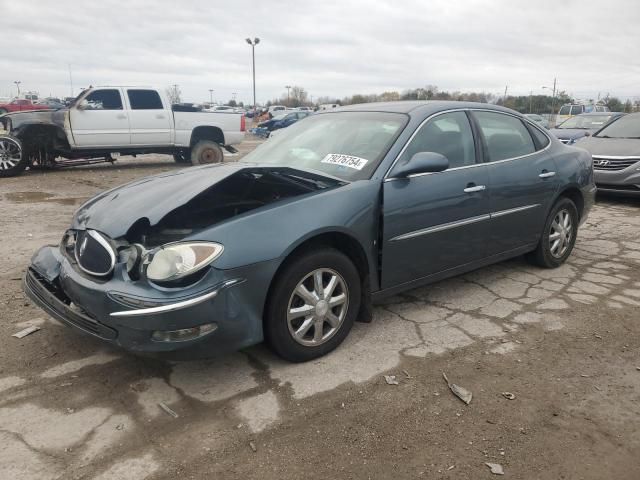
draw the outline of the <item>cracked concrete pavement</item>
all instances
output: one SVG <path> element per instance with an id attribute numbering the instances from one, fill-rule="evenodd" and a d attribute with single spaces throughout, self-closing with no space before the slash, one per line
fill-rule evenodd
<path id="1" fill-rule="evenodd" d="M 32 253 L 44 243 L 57 243 L 78 203 L 94 193 L 127 180 L 176 167 L 166 156 L 123 160 L 117 164 L 47 172 L 32 172 L 22 177 L 1 180 L 4 241 L 0 250 L 0 309 L 2 344 L 0 355 L 0 478 L 19 480 L 85 478 L 109 479 L 210 478 L 212 471 L 219 478 L 295 478 L 305 463 L 319 467 L 306 476 L 332 471 L 340 478 L 385 478 L 381 465 L 393 465 L 366 454 L 378 448 L 366 442 L 361 467 L 338 454 L 332 470 L 293 454 L 298 441 L 302 450 L 316 435 L 328 438 L 342 431 L 338 445 L 322 446 L 324 452 L 346 449 L 350 429 L 361 429 L 366 417 L 336 419 L 348 408 L 382 418 L 427 397 L 421 411 L 430 412 L 428 420 L 408 425 L 405 433 L 379 419 L 388 441 L 387 450 L 412 451 L 398 442 L 416 428 L 427 430 L 438 422 L 431 417 L 449 407 L 460 419 L 462 407 L 431 375 L 440 375 L 435 365 L 460 363 L 458 373 L 472 383 L 491 378 L 494 371 L 485 366 L 527 363 L 540 337 L 553 352 L 529 368 L 538 377 L 569 360 L 554 356 L 553 344 L 569 336 L 597 342 L 608 331 L 616 331 L 613 318 L 628 326 L 640 305 L 640 241 L 640 215 L 637 202 L 608 199 L 597 205 L 579 234 L 578 243 L 567 264 L 552 271 L 532 267 L 519 258 L 395 296 L 375 308 L 372 324 L 356 324 L 346 341 L 335 353 L 305 364 L 285 364 L 262 345 L 209 361 L 170 363 L 131 356 L 73 332 L 54 321 L 24 299 L 19 280 Z M 602 392 L 594 389 L 567 408 L 567 413 L 588 410 L 605 431 L 638 418 L 639 372 L 628 371 L 609 384 L 617 415 L 602 414 Z M 400 467 L 413 478 L 428 474 L 444 478 L 481 478 L 489 474 L 468 458 L 449 471 L 443 457 L 428 460 L 417 454 Z M 397 393 L 418 375 L 409 396 L 395 398 L 393 407 L 386 396 L 396 394 L 379 379 L 389 371 L 402 378 Z M 639 435 L 625 432 L 625 448 L 616 458 L 630 466 L 624 472 L 636 472 L 630 460 L 639 452 Z M 631 345 L 637 347 L 637 330 L 626 331 L 619 334 L 624 353 L 614 357 L 618 365 L 634 361 Z M 19 340 L 9 335 L 29 325 L 38 325 L 42 330 Z M 515 478 L 529 478 L 525 453 L 510 460 L 525 466 Z M 462 448 L 458 439 L 444 435 L 444 449 Z M 470 421 L 478 436 L 484 437 L 486 427 Z M 555 473 L 567 471 L 562 459 L 558 458 Z M 255 141 L 242 144 L 241 154 L 255 147 Z M 533 450 L 544 455 L 546 446 L 542 440 Z M 482 402 L 482 382 L 474 402 Z M 478 454 L 478 465 L 492 454 Z M 266 448 L 271 454 L 270 460 L 259 456 Z M 369 432 L 364 431 L 358 440 L 367 442 Z M 173 419 L 159 404 L 177 413 Z M 592 478 L 587 470 L 580 471 L 583 478 Z M 536 478 L 561 478 L 559 474 Z M 439 452 L 443 445 L 430 445 Z M 498 460 L 510 461 L 498 453 Z"/>

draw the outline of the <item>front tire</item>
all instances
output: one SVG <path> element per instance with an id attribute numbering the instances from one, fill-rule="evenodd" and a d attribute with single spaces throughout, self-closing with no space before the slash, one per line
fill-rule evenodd
<path id="1" fill-rule="evenodd" d="M 570 255 L 574 247 L 578 231 L 578 226 L 579 218 L 577 209 L 573 201 L 565 197 L 561 197 L 553 206 L 545 223 L 544 229 L 536 250 L 532 252 L 527 256 L 528 260 L 537 265 L 544 268 L 556 268 L 563 264 Z"/>
<path id="2" fill-rule="evenodd" d="M 221 163 L 224 157 L 223 152 L 219 144 L 215 142 L 207 140 L 202 140 L 197 142 L 191 151 L 191 163 L 194 165 L 200 165 L 217 163 Z"/>
<path id="3" fill-rule="evenodd" d="M 0 177 L 10 177 L 19 175 L 26 169 L 28 162 L 25 153 L 19 140 L 13 137 L 7 136 L 0 136 Z"/>
<path id="4" fill-rule="evenodd" d="M 361 281 L 357 270 L 351 261 L 343 254 L 336 250 L 328 248 L 304 254 L 289 262 L 279 274 L 269 292 L 270 296 L 265 313 L 265 338 L 272 349 L 281 357 L 292 362 L 304 362 L 325 355 L 339 346 L 349 333 L 358 314 L 361 296 Z"/>

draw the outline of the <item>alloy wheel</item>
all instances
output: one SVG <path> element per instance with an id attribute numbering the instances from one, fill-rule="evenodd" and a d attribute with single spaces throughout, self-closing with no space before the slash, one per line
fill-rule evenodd
<path id="1" fill-rule="evenodd" d="M 290 334 L 297 343 L 306 346 L 318 346 L 328 341 L 340 328 L 344 321 L 348 309 L 349 295 L 346 283 L 340 274 L 331 269 L 321 268 L 313 271 L 304 277 L 297 285 L 290 298 L 287 310 L 287 322 Z"/>
<path id="2" fill-rule="evenodd" d="M 556 258 L 561 258 L 570 247 L 573 235 L 573 228 L 571 216 L 568 210 L 564 209 L 558 211 L 551 225 L 549 236 L 549 245 L 551 254 Z"/>
<path id="3" fill-rule="evenodd" d="M 22 155 L 21 149 L 18 143 L 8 138 L 0 138 L 0 170 L 8 170 L 14 168 L 21 161 Z"/>

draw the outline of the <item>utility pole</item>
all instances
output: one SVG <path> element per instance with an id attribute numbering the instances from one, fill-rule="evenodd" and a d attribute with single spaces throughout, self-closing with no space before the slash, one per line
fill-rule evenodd
<path id="1" fill-rule="evenodd" d="M 285 87 L 287 90 L 287 105 L 289 108 L 290 104 L 290 89 L 293 88 L 289 85 L 286 85 Z"/>
<path id="2" fill-rule="evenodd" d="M 21 81 L 14 81 L 13 83 L 16 85 L 17 89 L 17 95 L 19 98 L 20 92 L 20 87 Z"/>
<path id="3" fill-rule="evenodd" d="M 532 89 L 530 92 L 530 106 L 529 111 L 530 109 L 529 113 L 532 113 Z"/>
<path id="4" fill-rule="evenodd" d="M 209 89 L 210 95 L 210 106 L 213 105 L 213 94 L 214 90 L 213 89 Z"/>
<path id="5" fill-rule="evenodd" d="M 253 85 L 253 105 L 254 113 L 253 118 L 255 122 L 257 112 L 256 99 L 255 75 L 255 46 L 261 41 L 257 36 L 252 40 L 246 37 L 246 41 L 252 48 L 252 63 Z"/>
<path id="6" fill-rule="evenodd" d="M 507 84 L 505 87 L 503 101 L 503 106 L 505 105 L 507 96 L 508 86 Z"/>
<path id="7" fill-rule="evenodd" d="M 70 83 L 70 96 L 73 97 L 73 84 L 72 77 L 71 66 L 72 65 L 68 64 L 69 75 Z"/>
<path id="8" fill-rule="evenodd" d="M 235 92 L 232 93 L 232 98 L 234 102 L 236 101 L 236 97 L 237 93 Z"/>

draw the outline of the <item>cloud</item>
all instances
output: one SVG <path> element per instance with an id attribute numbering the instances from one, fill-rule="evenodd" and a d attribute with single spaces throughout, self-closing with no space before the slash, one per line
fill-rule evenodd
<path id="1" fill-rule="evenodd" d="M 198 101 L 207 99 L 211 88 L 217 100 L 226 101 L 235 93 L 245 102 L 251 102 L 251 50 L 244 40 L 248 35 L 262 38 L 256 49 L 257 101 L 262 102 L 285 93 L 284 85 L 302 85 L 312 96 L 336 96 L 404 89 L 433 84 L 448 90 L 481 90 L 493 93 L 502 92 L 506 84 L 513 94 L 541 93 L 541 85 L 550 85 L 557 76 L 559 88 L 582 98 L 594 98 L 598 93 L 624 96 L 640 95 L 638 84 L 640 65 L 632 56 L 639 41 L 640 10 L 634 0 L 611 0 L 604 8 L 601 2 L 542 0 L 527 3 L 504 0 L 407 0 L 402 2 L 352 0 L 307 2 L 289 0 L 273 1 L 189 1 L 145 0 L 86 2 L 67 0 L 48 2 L 36 0 L 0 0 L 2 31 L 2 54 L 0 58 L 0 96 L 11 93 L 14 80 L 20 80 L 22 89 L 39 91 L 43 95 L 69 96 L 69 64 L 72 71 L 75 94 L 81 86 L 114 84 L 166 86 L 179 83 L 185 100 Z"/>

